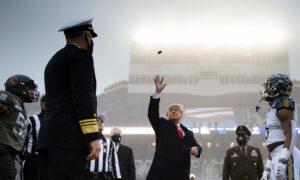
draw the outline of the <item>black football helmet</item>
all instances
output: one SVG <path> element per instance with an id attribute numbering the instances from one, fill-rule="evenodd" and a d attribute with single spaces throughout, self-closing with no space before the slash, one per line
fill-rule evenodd
<path id="1" fill-rule="evenodd" d="M 289 77 L 285 75 L 281 74 L 272 74 L 262 85 L 262 90 L 260 91 L 261 95 L 261 98 L 265 100 L 268 99 L 273 99 L 279 97 L 289 97 L 291 94 L 293 85 Z"/>
<path id="2" fill-rule="evenodd" d="M 37 90 L 37 86 L 31 78 L 25 75 L 16 75 L 9 77 L 5 83 L 5 90 L 17 96 L 18 96 L 25 102 L 31 103 L 32 102 L 37 102 L 39 97 L 39 93 Z"/>

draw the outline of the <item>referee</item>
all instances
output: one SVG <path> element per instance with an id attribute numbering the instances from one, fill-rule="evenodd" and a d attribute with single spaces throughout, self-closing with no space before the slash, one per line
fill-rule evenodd
<path id="1" fill-rule="evenodd" d="M 121 179 L 121 175 L 118 156 L 115 145 L 114 144 L 110 139 L 105 137 L 102 135 L 101 139 L 101 150 L 99 154 L 99 158 L 92 160 L 87 163 L 87 167 L 86 180 L 104 180 Z M 105 121 L 104 116 L 100 115 L 96 117 L 98 118 L 97 119 L 99 130 L 99 132 L 102 134 L 103 128 L 103 122 Z"/>
<path id="2" fill-rule="evenodd" d="M 45 94 L 41 99 L 40 101 L 41 111 L 39 114 L 35 115 L 29 117 L 29 124 L 27 127 L 27 132 L 24 145 L 23 148 L 23 155 L 24 159 L 23 164 L 23 180 L 39 180 L 39 163 L 37 147 L 37 143 L 40 126 L 42 121 L 43 121 L 45 110 L 45 104 L 46 106 L 45 98 Z"/>

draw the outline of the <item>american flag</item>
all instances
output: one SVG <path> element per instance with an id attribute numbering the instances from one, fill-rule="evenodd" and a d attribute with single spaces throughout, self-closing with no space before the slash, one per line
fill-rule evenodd
<path id="1" fill-rule="evenodd" d="M 235 120 L 234 112 L 232 108 L 228 107 L 219 107 L 217 108 L 211 107 L 207 108 L 193 108 L 185 110 L 185 116 L 187 117 L 196 118 L 204 120 L 214 121 L 231 120 Z"/>

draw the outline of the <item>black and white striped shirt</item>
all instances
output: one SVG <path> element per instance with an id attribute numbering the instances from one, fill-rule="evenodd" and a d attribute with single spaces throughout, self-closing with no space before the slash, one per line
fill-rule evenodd
<path id="1" fill-rule="evenodd" d="M 119 179 L 121 178 L 121 174 L 119 165 L 119 161 L 116 149 L 114 143 L 112 143 L 110 139 L 106 138 L 104 138 L 100 140 L 100 144 L 101 150 L 99 154 L 99 158 L 94 160 L 89 161 L 87 165 L 87 170 L 90 172 L 102 172 L 111 173 L 113 176 L 113 178 L 117 178 Z"/>
<path id="2" fill-rule="evenodd" d="M 29 123 L 27 127 L 27 132 L 23 148 L 23 154 L 32 155 L 36 155 L 37 153 L 37 143 L 38 135 L 41 123 L 40 117 L 41 119 L 43 115 L 41 114 L 38 115 L 34 115 L 29 117 Z"/>

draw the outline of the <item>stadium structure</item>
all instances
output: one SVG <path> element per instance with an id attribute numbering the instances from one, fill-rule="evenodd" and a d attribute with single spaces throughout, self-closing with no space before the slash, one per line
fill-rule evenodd
<path id="1" fill-rule="evenodd" d="M 255 107 L 259 101 L 259 91 L 261 84 L 270 74 L 281 73 L 289 75 L 289 59 L 287 43 L 283 41 L 270 42 L 258 40 L 268 35 L 264 34 L 253 39 L 253 35 L 248 37 L 249 43 L 243 43 L 242 37 L 232 42 L 221 42 L 207 43 L 209 39 L 202 37 L 197 37 L 195 42 L 192 34 L 189 42 L 176 39 L 169 44 L 161 40 L 174 39 L 167 34 L 162 35 L 142 33 L 132 45 L 130 53 L 129 75 L 128 80 L 120 81 L 105 88 L 103 93 L 98 96 L 98 114 L 103 114 L 106 118 L 104 133 L 108 137 L 111 127 L 120 127 L 123 131 L 122 142 L 133 148 L 135 159 L 138 180 L 144 179 L 151 164 L 155 148 L 155 139 L 153 131 L 147 117 L 147 112 L 150 95 L 154 93 L 155 87 L 153 81 L 154 75 L 162 75 L 167 85 L 161 97 L 160 110 L 161 116 L 165 115 L 168 104 L 178 102 L 185 106 L 185 114 L 182 122 L 193 131 L 197 140 L 203 146 L 203 152 L 200 159 L 192 158 L 191 173 L 195 174 L 197 179 L 217 180 L 221 178 L 224 157 L 227 149 L 236 145 L 234 130 L 237 125 L 245 125 L 252 130 L 252 136 L 249 144 L 259 148 L 266 160 L 266 149 L 264 141 L 264 132 L 263 128 L 265 113 L 268 109 L 267 104 L 262 104 L 261 112 L 255 113 Z M 296 102 L 297 111 L 299 112 L 300 102 L 300 81 L 293 81 L 294 85 L 292 96 Z M 31 105 L 29 114 L 39 111 L 38 105 Z M 201 38 L 205 38 L 205 43 L 201 42 Z M 299 147 L 300 143 L 298 137 L 297 146 Z M 146 35 L 147 39 L 143 39 Z M 299 118 L 298 113 L 297 122 Z"/>

